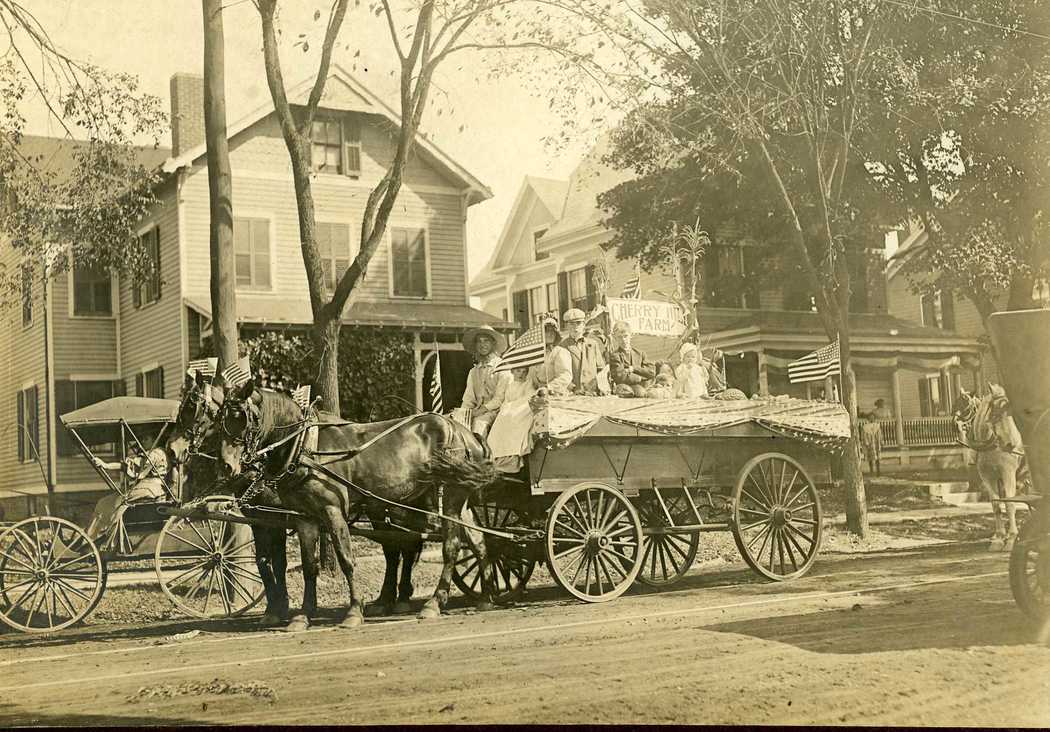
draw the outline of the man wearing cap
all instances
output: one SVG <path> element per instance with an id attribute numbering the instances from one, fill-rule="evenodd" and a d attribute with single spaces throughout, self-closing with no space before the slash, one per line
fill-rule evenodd
<path id="1" fill-rule="evenodd" d="M 582 310 L 574 308 L 565 312 L 562 320 L 565 336 L 560 344 L 569 354 L 571 360 L 572 378 L 572 391 L 577 394 L 586 395 L 597 395 L 601 393 L 598 383 L 598 374 L 606 365 L 601 345 L 593 339 L 585 336 L 586 315 Z"/>
<path id="2" fill-rule="evenodd" d="M 505 371 L 498 373 L 494 371 L 499 355 L 505 345 L 503 337 L 488 325 L 467 331 L 463 339 L 464 350 L 474 353 L 476 364 L 468 374 L 462 405 L 471 415 L 471 430 L 482 436 L 486 435 L 502 405 L 506 388 L 511 379 L 510 373 Z"/>

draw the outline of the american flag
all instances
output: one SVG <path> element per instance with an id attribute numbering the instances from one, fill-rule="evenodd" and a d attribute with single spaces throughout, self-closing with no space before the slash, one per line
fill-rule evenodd
<path id="1" fill-rule="evenodd" d="M 251 372 L 249 362 L 247 358 L 243 358 L 224 369 L 221 375 L 223 380 L 229 385 L 235 387 L 240 386 L 247 382 L 251 377 Z"/>
<path id="2" fill-rule="evenodd" d="M 543 321 L 529 330 L 514 342 L 503 354 L 493 372 L 504 372 L 515 368 L 543 364 L 545 359 L 545 353 L 544 326 L 547 321 Z"/>
<path id="3" fill-rule="evenodd" d="M 625 284 L 621 294 L 621 298 L 632 299 L 639 299 L 641 295 L 640 281 L 640 277 L 636 272 Z"/>
<path id="4" fill-rule="evenodd" d="M 432 403 L 431 411 L 439 414 L 444 412 L 443 398 L 440 369 L 440 350 L 435 353 L 435 363 L 431 378 L 429 389 Z"/>
<path id="5" fill-rule="evenodd" d="M 829 376 L 840 374 L 840 359 L 839 342 L 836 341 L 788 364 L 788 373 L 790 382 L 795 383 L 821 380 Z"/>
<path id="6" fill-rule="evenodd" d="M 199 359 L 189 362 L 187 372 L 190 377 L 195 377 L 198 370 L 204 378 L 210 379 L 214 377 L 217 365 L 217 358 L 207 358 Z"/>
<path id="7" fill-rule="evenodd" d="M 311 401 L 311 386 L 308 384 L 297 387 L 292 393 L 292 397 L 297 406 L 305 412 L 309 406 Z"/>

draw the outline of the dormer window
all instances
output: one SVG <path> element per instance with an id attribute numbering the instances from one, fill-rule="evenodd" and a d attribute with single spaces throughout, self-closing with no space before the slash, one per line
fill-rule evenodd
<path id="1" fill-rule="evenodd" d="M 539 249 L 539 242 L 548 231 L 547 227 L 534 231 L 533 235 L 534 260 L 538 261 L 549 258 L 549 252 L 541 252 Z"/>
<path id="2" fill-rule="evenodd" d="M 934 293 L 922 295 L 920 299 L 920 311 L 921 321 L 924 326 L 948 330 L 954 330 L 955 326 L 954 313 L 954 306 L 952 292 L 939 290 Z"/>

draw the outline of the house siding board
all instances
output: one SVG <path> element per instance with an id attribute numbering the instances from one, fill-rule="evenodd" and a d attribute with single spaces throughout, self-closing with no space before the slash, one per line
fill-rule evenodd
<path id="1" fill-rule="evenodd" d="M 310 320 L 305 269 L 302 260 L 294 187 L 290 176 L 254 176 L 235 161 L 233 183 L 234 216 L 265 217 L 271 220 L 271 248 L 275 256 L 271 263 L 272 290 L 239 290 L 239 317 L 250 317 L 251 302 L 260 298 L 296 298 L 301 302 L 295 310 L 305 323 Z M 428 302 L 459 305 L 465 301 L 466 275 L 463 269 L 463 234 L 461 196 L 456 192 L 417 191 L 407 182 L 400 192 L 388 227 L 424 225 L 428 231 L 431 292 Z M 186 257 L 186 296 L 206 307 L 210 301 L 208 248 L 209 220 L 207 169 L 199 165 L 193 168 L 183 188 L 185 243 L 189 250 Z M 317 175 L 312 179 L 317 222 L 349 223 L 352 249 L 356 254 L 360 245 L 360 224 L 370 190 L 367 186 L 342 177 Z M 365 277 L 351 296 L 350 301 L 390 301 L 389 228 L 383 243 L 375 252 Z M 245 139 L 230 152 L 234 161 L 238 151 L 253 140 Z M 280 155 L 287 159 L 282 140 L 276 140 L 281 145 Z"/>
<path id="2" fill-rule="evenodd" d="M 72 374 L 97 374 L 116 375 L 118 368 L 116 340 L 116 318 L 70 317 L 72 294 L 68 276 L 64 274 L 56 278 L 52 289 L 53 297 L 54 357 L 55 380 L 67 379 Z M 118 305 L 114 296 L 114 308 Z"/>
<path id="3" fill-rule="evenodd" d="M 168 185 L 160 192 L 158 205 L 141 224 L 141 228 L 159 225 L 162 285 L 160 299 L 139 308 L 133 306 L 131 283 L 122 283 L 120 289 L 121 335 L 121 356 L 122 376 L 127 394 L 135 394 L 135 376 L 145 367 L 155 364 L 164 369 L 164 397 L 176 398 L 181 386 L 182 356 L 180 267 L 178 219 L 174 185 Z M 204 260 L 203 286 L 206 292 L 208 285 L 207 262 L 207 237 L 202 254 L 196 255 Z"/>
<path id="4" fill-rule="evenodd" d="M 33 321 L 29 327 L 23 328 L 21 321 L 21 307 L 13 307 L 0 310 L 0 499 L 12 499 L 24 493 L 39 494 L 46 493 L 46 485 L 36 462 L 20 463 L 17 455 L 18 435 L 15 427 L 2 428 L 11 425 L 17 425 L 17 394 L 24 384 L 31 382 L 37 386 L 37 417 L 39 428 L 39 451 L 45 472 L 48 452 L 46 361 L 45 350 L 43 285 L 38 281 L 33 282 Z M 0 262 L 10 269 L 18 266 L 19 254 L 4 240 L 0 245 Z"/>

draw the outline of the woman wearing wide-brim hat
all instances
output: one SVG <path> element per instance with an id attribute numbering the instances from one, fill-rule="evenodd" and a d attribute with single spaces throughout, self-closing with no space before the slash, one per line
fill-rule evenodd
<path id="1" fill-rule="evenodd" d="M 486 435 L 496 417 L 503 402 L 506 388 L 512 376 L 506 371 L 496 373 L 495 368 L 499 360 L 499 354 L 505 349 L 506 343 L 505 338 L 490 326 L 480 326 L 469 330 L 464 334 L 463 341 L 464 349 L 473 354 L 476 363 L 468 375 L 462 403 L 462 407 L 467 413 L 471 430 L 482 436 Z"/>

